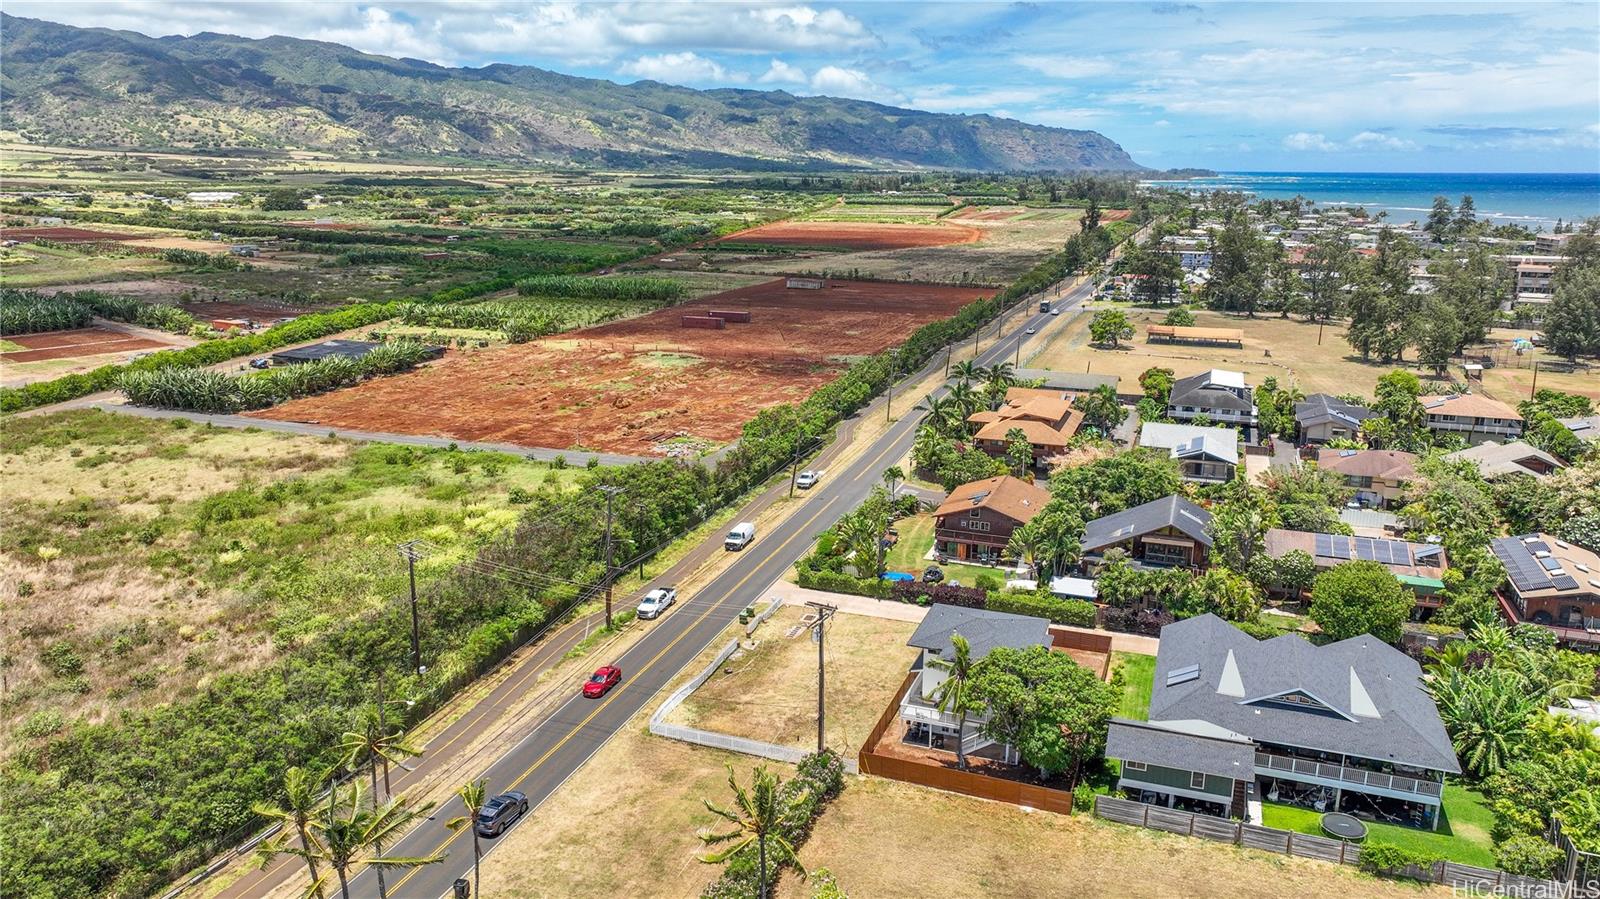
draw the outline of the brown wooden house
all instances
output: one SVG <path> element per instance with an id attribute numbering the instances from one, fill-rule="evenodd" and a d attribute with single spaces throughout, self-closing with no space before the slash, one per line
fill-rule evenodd
<path id="1" fill-rule="evenodd" d="M 1052 498 L 1047 490 L 1015 477 L 1000 476 L 957 486 L 935 512 L 935 550 L 941 554 L 955 559 L 992 562 L 1000 559 L 1014 531 L 1030 520 Z"/>

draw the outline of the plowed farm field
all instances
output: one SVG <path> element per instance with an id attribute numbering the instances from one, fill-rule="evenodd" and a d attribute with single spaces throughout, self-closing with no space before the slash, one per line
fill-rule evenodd
<path id="1" fill-rule="evenodd" d="M 781 278 L 635 317 L 521 345 L 451 356 L 407 374 L 369 381 L 356 387 L 290 402 L 255 414 L 261 417 L 353 429 L 647 456 L 665 454 L 684 441 L 718 445 L 737 438 L 744 423 L 765 407 L 798 401 L 836 377 L 853 359 L 899 344 L 920 325 L 949 316 L 965 304 L 992 294 L 986 289 L 895 283 L 832 281 L 822 290 L 788 289 Z M 721 330 L 683 327 L 683 316 L 703 316 L 712 310 L 750 313 L 749 323 L 730 322 Z"/>
<path id="2" fill-rule="evenodd" d="M 168 348 L 168 344 L 138 336 L 104 329 L 90 328 L 7 336 L 6 340 L 23 348 L 0 355 L 0 361 L 14 363 L 73 358 L 156 348 Z"/>
<path id="3" fill-rule="evenodd" d="M 970 243 L 980 240 L 984 234 L 982 230 L 966 226 L 947 224 L 905 224 L 823 221 L 789 221 L 765 225 L 724 237 L 720 242 L 739 244 L 756 244 L 798 247 L 829 247 L 850 250 L 888 250 Z"/>

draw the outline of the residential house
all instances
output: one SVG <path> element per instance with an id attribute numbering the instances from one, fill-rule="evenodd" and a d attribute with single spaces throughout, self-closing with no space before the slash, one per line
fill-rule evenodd
<path id="1" fill-rule="evenodd" d="M 1447 454 L 1445 458 L 1454 461 L 1469 461 L 1475 464 L 1485 479 L 1492 479 L 1513 474 L 1528 474 L 1542 478 L 1564 467 L 1564 463 L 1554 456 L 1524 441 L 1518 440 L 1503 444 L 1489 441 L 1455 452 Z"/>
<path id="2" fill-rule="evenodd" d="M 1167 416 L 1185 423 L 1202 416 L 1212 424 L 1233 426 L 1240 430 L 1246 442 L 1252 441 L 1258 426 L 1258 410 L 1253 400 L 1253 391 L 1245 382 L 1243 373 L 1218 369 L 1214 369 L 1175 381 L 1168 400 Z"/>
<path id="3" fill-rule="evenodd" d="M 1337 535 L 1273 528 L 1265 533 L 1263 551 L 1266 556 L 1277 560 L 1297 550 L 1310 556 L 1318 573 L 1351 561 L 1375 561 L 1383 565 L 1415 594 L 1417 618 L 1425 617 L 1442 604 L 1437 595 L 1444 589 L 1443 572 L 1449 567 L 1444 547 L 1434 543 L 1418 543 L 1392 539 Z"/>
<path id="4" fill-rule="evenodd" d="M 1546 627 L 1554 632 L 1559 642 L 1578 648 L 1600 650 L 1600 554 L 1542 533 L 1494 539 L 1491 550 L 1507 571 L 1508 581 L 1497 594 L 1502 613 L 1513 624 L 1528 622 Z"/>
<path id="5" fill-rule="evenodd" d="M 1294 406 L 1297 442 L 1301 444 L 1321 444 L 1338 439 L 1351 440 L 1359 435 L 1362 422 L 1378 414 L 1363 406 L 1347 402 L 1337 397 L 1326 394 L 1313 394 Z"/>
<path id="6" fill-rule="evenodd" d="M 1426 413 L 1425 427 L 1436 432 L 1463 437 L 1470 445 L 1489 440 L 1515 440 L 1523 435 L 1523 418 L 1513 407 L 1487 397 L 1468 393 L 1418 397 Z"/>
<path id="7" fill-rule="evenodd" d="M 1316 463 L 1319 468 L 1343 476 L 1346 485 L 1356 489 L 1356 500 L 1366 506 L 1384 508 L 1394 503 L 1403 496 L 1408 483 L 1416 478 L 1418 457 L 1410 453 L 1393 450 L 1376 450 L 1322 449 L 1317 454 Z"/>
<path id="8" fill-rule="evenodd" d="M 1028 522 L 1051 498 L 1048 490 L 1012 476 L 1000 476 L 957 486 L 935 512 L 935 549 L 940 555 L 962 560 L 993 562 L 1000 559 L 1015 530 Z"/>
<path id="9" fill-rule="evenodd" d="M 940 686 L 948 677 L 949 666 L 955 652 L 952 637 L 958 633 L 968 642 L 970 661 L 979 663 L 998 647 L 1019 649 L 1052 645 L 1048 619 L 940 604 L 933 604 L 906 644 L 921 651 L 913 667 L 916 676 L 899 703 L 899 713 L 906 729 L 904 739 L 908 742 L 955 753 L 961 723 L 959 712 L 939 710 L 937 697 Z M 964 727 L 965 752 L 973 755 L 996 745 L 978 732 L 987 719 L 980 713 L 969 713 Z M 1003 760 L 1014 761 L 1015 751 L 1002 745 L 998 753 Z"/>
<path id="10" fill-rule="evenodd" d="M 1057 389 L 1013 387 L 1008 389 L 1004 403 L 997 410 L 981 410 L 968 417 L 968 422 L 979 427 L 973 438 L 975 446 L 992 456 L 1003 459 L 1009 447 L 1009 436 L 1012 430 L 1020 430 L 1032 448 L 1034 466 L 1040 466 L 1044 460 L 1064 453 L 1068 443 L 1081 425 L 1084 416 L 1072 406 L 1073 393 Z"/>
<path id="11" fill-rule="evenodd" d="M 1238 432 L 1230 428 L 1147 422 L 1141 426 L 1139 441 L 1141 447 L 1167 450 L 1172 458 L 1178 461 L 1184 479 L 1198 483 L 1224 483 L 1233 479 L 1239 462 L 1238 447 Z"/>
<path id="12" fill-rule="evenodd" d="M 1260 641 L 1212 614 L 1170 624 L 1162 629 L 1147 723 L 1113 719 L 1106 754 L 1123 762 L 1118 788 L 1133 799 L 1222 816 L 1247 817 L 1250 805 L 1263 800 L 1326 812 L 1337 811 L 1381 822 L 1436 830 L 1439 822 L 1445 776 L 1462 771 L 1434 702 L 1423 686 L 1421 666 L 1403 652 L 1367 634 L 1319 647 L 1295 633 Z"/>
<path id="13" fill-rule="evenodd" d="M 1559 423 L 1570 431 L 1581 441 L 1585 443 L 1600 443 L 1600 415 L 1593 415 L 1589 416 L 1558 419 Z"/>
<path id="14" fill-rule="evenodd" d="M 1081 545 L 1086 564 L 1102 561 L 1107 550 L 1120 547 L 1137 564 L 1148 567 L 1179 567 L 1205 569 L 1213 542 L 1209 530 L 1212 514 L 1176 494 L 1087 522 Z"/>

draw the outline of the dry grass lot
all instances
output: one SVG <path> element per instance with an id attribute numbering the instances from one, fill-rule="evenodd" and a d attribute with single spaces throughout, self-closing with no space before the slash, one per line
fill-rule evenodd
<path id="1" fill-rule="evenodd" d="M 806 630 L 788 637 L 810 610 L 803 606 L 785 606 L 756 631 L 757 647 L 729 660 L 717 674 L 686 700 L 671 718 L 677 723 L 800 748 L 815 746 L 816 647 Z M 859 746 L 900 685 L 916 654 L 905 643 L 915 629 L 914 623 L 841 613 L 834 617 L 825 640 L 829 744 L 850 751 Z M 719 638 L 714 648 L 689 668 L 697 672 L 727 641 Z"/>
<path id="2" fill-rule="evenodd" d="M 799 855 L 810 868 L 827 867 L 850 894 L 878 899 L 938 897 L 1116 897 L 1120 899 L 1269 899 L 1335 895 L 1348 899 L 1448 896 L 1444 890 L 1375 880 L 1348 867 L 1234 848 L 1202 840 L 1101 822 L 1084 815 L 1062 816 L 936 791 L 884 779 L 850 778 L 841 797 L 824 813 Z M 811 892 L 794 878 L 787 878 L 778 892 L 780 899 L 804 899 Z"/>
<path id="3" fill-rule="evenodd" d="M 1078 315 L 1030 361 L 1033 367 L 1075 372 L 1088 371 L 1121 376 L 1123 391 L 1136 390 L 1138 375 L 1155 365 L 1172 368 L 1180 379 L 1216 366 L 1245 372 L 1250 383 L 1258 385 L 1268 376 L 1297 385 L 1304 393 L 1358 393 L 1371 396 L 1378 377 L 1395 368 L 1394 364 L 1363 363 L 1346 341 L 1343 324 L 1327 325 L 1318 346 L 1318 326 L 1295 319 L 1261 317 L 1254 320 L 1205 310 L 1194 310 L 1197 327 L 1234 328 L 1244 331 L 1243 349 L 1146 342 L 1145 326 L 1162 321 L 1165 310 L 1128 309 L 1137 336 L 1117 351 L 1091 347 L 1088 330 L 1091 314 Z M 1478 391 L 1511 404 L 1527 398 L 1532 376 L 1530 356 L 1526 368 L 1497 367 L 1488 371 Z M 1567 374 L 1540 371 L 1539 386 L 1581 393 L 1600 399 L 1600 378 L 1592 371 Z M 1514 334 L 1526 335 L 1532 332 L 1496 332 L 1490 338 L 1503 347 Z M 1423 379 L 1432 379 L 1433 373 L 1406 364 Z"/>

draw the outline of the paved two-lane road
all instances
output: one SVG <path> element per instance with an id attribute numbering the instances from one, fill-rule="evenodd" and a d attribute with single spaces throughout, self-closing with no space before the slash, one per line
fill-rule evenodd
<path id="1" fill-rule="evenodd" d="M 533 807 L 543 802 L 719 635 L 738 613 L 761 598 L 761 591 L 784 575 L 809 549 L 814 537 L 856 506 L 879 483 L 882 470 L 898 461 L 909 451 L 922 415 L 909 409 L 920 397 L 896 396 L 894 408 L 904 410 L 891 428 L 851 464 L 833 469 L 790 517 L 759 536 L 727 570 L 650 627 L 649 632 L 619 658 L 595 660 L 620 666 L 624 681 L 603 699 L 591 700 L 575 695 L 484 772 L 491 794 L 514 789 L 526 793 Z M 471 872 L 472 842 L 468 832 L 450 833 L 442 823 L 465 813 L 459 801 L 453 799 L 385 853 L 394 856 L 449 855 L 444 862 L 409 871 L 386 873 L 390 896 L 434 899 L 450 891 L 454 880 Z M 977 362 L 986 365 L 1013 360 L 1028 327 L 1042 331 L 1071 317 L 1038 313 L 1036 305 L 1013 322 L 1013 331 L 980 353 Z M 353 896 L 377 896 L 376 875 L 366 870 L 351 883 Z M 1054 303 L 1059 309 L 1074 306 L 1090 294 L 1091 285 L 1086 283 Z M 882 414 L 882 399 L 860 414 Z M 942 359 L 923 371 L 929 373 Z"/>

